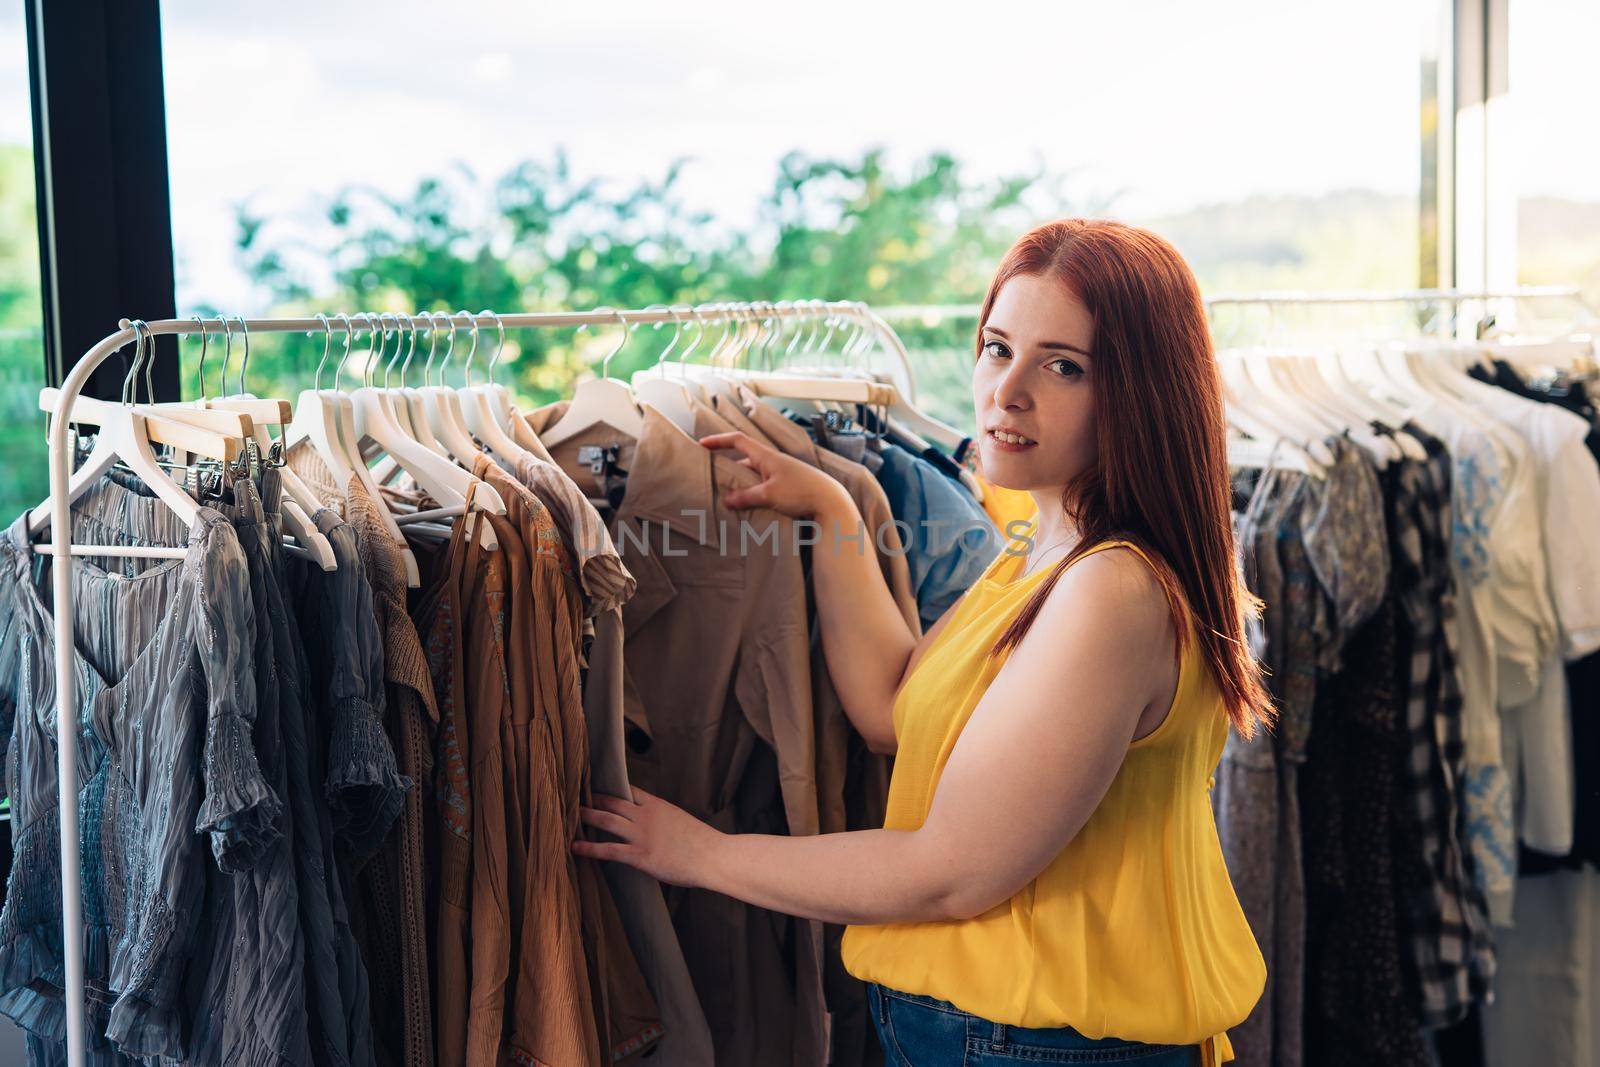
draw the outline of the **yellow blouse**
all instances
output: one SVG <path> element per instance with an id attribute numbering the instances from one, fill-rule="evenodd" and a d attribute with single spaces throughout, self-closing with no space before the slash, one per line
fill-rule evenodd
<path id="1" fill-rule="evenodd" d="M 1026 521 L 1032 518 L 1037 510 L 1033 497 L 1028 492 L 995 485 L 987 480 L 980 472 L 974 472 L 974 476 L 982 486 L 984 497 L 981 506 L 998 527 L 1003 537 L 1009 539 L 1013 533 L 1009 525 L 1012 521 Z"/>
<path id="2" fill-rule="evenodd" d="M 1229 727 L 1218 690 L 1193 640 L 1182 656 L 1175 697 L 1165 720 L 1150 734 L 1133 742 L 1107 793 L 1081 830 L 1038 876 L 1011 899 L 970 920 L 850 926 L 843 936 L 843 962 L 853 976 L 898 990 L 940 998 L 980 1017 L 1018 1027 L 1072 1027 L 1089 1037 L 1172 1044 L 1204 1044 L 1209 1063 L 1233 1057 L 1223 1031 L 1244 1021 L 1263 990 L 1266 967 L 1232 887 L 1220 847 L 1208 793 Z M 893 711 L 897 742 L 885 828 L 915 831 L 925 820 L 946 761 L 964 725 L 1003 663 L 987 654 L 1050 567 L 1016 580 L 1027 557 L 1003 552 L 968 593 L 902 688 Z M 1089 552 L 1126 544 L 1106 541 Z"/>

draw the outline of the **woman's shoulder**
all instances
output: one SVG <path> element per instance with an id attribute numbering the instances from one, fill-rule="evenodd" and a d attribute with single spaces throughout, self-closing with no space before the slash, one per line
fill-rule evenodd
<path id="1" fill-rule="evenodd" d="M 1157 562 L 1159 557 L 1130 540 L 1111 538 L 1091 546 L 1069 567 L 1049 594 L 1040 614 L 1113 625 L 1128 638 L 1152 641 L 1171 635 L 1172 610 Z"/>

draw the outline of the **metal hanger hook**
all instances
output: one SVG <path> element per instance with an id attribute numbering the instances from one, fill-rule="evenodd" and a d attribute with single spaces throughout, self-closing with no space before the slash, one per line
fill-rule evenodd
<path id="1" fill-rule="evenodd" d="M 400 367 L 400 389 L 406 389 L 406 374 L 415 351 L 418 331 L 417 320 L 420 316 L 408 314 L 405 317 L 410 327 L 410 342 L 407 349 L 406 356 Z M 429 325 L 430 335 L 432 332 L 431 320 Z"/>
<path id="2" fill-rule="evenodd" d="M 135 332 L 135 349 L 133 358 L 125 374 L 120 394 L 121 403 L 125 406 L 130 406 L 135 398 L 133 392 L 137 379 L 137 375 L 144 357 L 144 320 L 134 319 L 127 323 Z"/>
<path id="3" fill-rule="evenodd" d="M 381 362 L 387 339 L 387 331 L 382 328 L 382 314 L 362 313 L 362 317 L 370 333 L 369 348 L 362 372 L 362 386 L 371 386 L 378 362 Z"/>
<path id="4" fill-rule="evenodd" d="M 249 358 L 249 333 L 246 321 L 242 315 L 237 315 L 237 319 L 242 332 L 243 348 L 238 391 L 240 395 L 246 395 L 245 379 Z"/>
<path id="5" fill-rule="evenodd" d="M 207 352 L 209 335 L 202 317 L 198 315 L 189 317 L 200 327 L 200 337 L 202 341 L 202 349 L 199 357 L 197 375 L 198 388 L 197 399 L 203 400 L 205 396 L 204 370 Z"/>
<path id="6" fill-rule="evenodd" d="M 218 316 L 225 335 L 225 345 L 221 375 L 219 381 L 219 396 L 226 394 L 228 370 L 231 362 L 232 340 L 232 327 L 229 321 L 229 316 L 223 315 Z"/>
<path id="7" fill-rule="evenodd" d="M 444 388 L 448 388 L 447 369 L 453 357 L 453 352 L 459 327 L 453 314 L 445 312 L 440 312 L 441 317 L 445 319 L 449 326 L 449 331 L 447 348 L 438 366 L 439 379 L 438 386 Z"/>
<path id="8" fill-rule="evenodd" d="M 325 313 L 318 313 L 315 317 L 322 325 L 324 329 L 325 341 L 324 351 L 315 371 L 314 382 L 314 390 L 320 392 L 320 376 L 330 355 L 332 334 L 329 318 Z M 314 337 L 314 332 L 308 331 L 306 337 Z"/>
<path id="9" fill-rule="evenodd" d="M 334 391 L 341 391 L 342 372 L 351 353 L 354 329 L 352 322 L 352 316 L 342 312 L 334 316 L 343 322 L 345 338 L 345 346 L 341 358 L 336 367 L 334 387 Z"/>
<path id="10" fill-rule="evenodd" d="M 663 364 L 669 354 L 675 349 L 683 329 L 683 323 L 679 316 L 675 307 L 657 304 L 647 307 L 645 311 L 658 310 L 666 312 L 671 319 L 674 326 L 674 331 L 667 345 L 658 355 L 654 365 L 664 374 Z M 654 323 L 653 330 L 658 332 L 666 323 L 661 322 Z"/>
<path id="11" fill-rule="evenodd" d="M 475 316 L 463 308 L 455 314 L 467 317 L 471 335 L 471 346 L 464 362 L 464 377 L 465 387 L 470 388 L 472 384 L 472 366 L 479 340 L 479 327 Z"/>
<path id="12" fill-rule="evenodd" d="M 385 313 L 380 316 L 380 322 L 391 319 L 395 322 L 395 332 L 397 336 L 397 342 L 394 355 L 390 357 L 384 368 L 383 388 L 387 390 L 390 386 L 390 379 L 394 364 L 398 361 L 401 350 L 400 335 L 405 329 L 400 322 L 406 317 L 398 313 L 393 314 Z"/>
<path id="13" fill-rule="evenodd" d="M 430 311 L 423 314 L 428 323 L 430 339 L 429 349 L 424 368 L 424 387 L 432 386 L 431 379 L 432 369 L 436 354 L 439 327 L 436 318 L 439 313 Z"/>
<path id="14" fill-rule="evenodd" d="M 495 370 L 504 350 L 505 340 L 505 329 L 500 316 L 495 312 L 489 309 L 485 309 L 477 313 L 481 316 L 488 316 L 493 319 L 497 332 L 497 342 L 495 351 L 488 364 L 488 379 L 491 386 L 497 384 L 495 380 Z"/>
<path id="15" fill-rule="evenodd" d="M 730 334 L 732 325 L 731 310 L 731 305 L 724 303 L 714 303 L 707 305 L 702 305 L 708 313 L 721 320 L 724 326 L 724 330 L 708 355 L 708 362 L 714 365 L 718 365 Z"/>
<path id="16" fill-rule="evenodd" d="M 692 305 L 687 305 L 684 312 L 690 317 L 695 328 L 695 337 L 689 346 L 679 358 L 679 363 L 687 363 L 689 358 L 699 347 L 703 339 L 705 331 L 705 324 L 698 309 Z"/>

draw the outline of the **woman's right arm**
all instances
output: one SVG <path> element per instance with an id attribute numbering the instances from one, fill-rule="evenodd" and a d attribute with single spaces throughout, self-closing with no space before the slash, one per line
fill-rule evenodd
<path id="1" fill-rule="evenodd" d="M 865 530 L 863 519 L 844 486 L 825 472 L 739 432 L 710 435 L 700 440 L 709 449 L 731 449 L 741 456 L 740 462 L 762 477 L 761 483 L 729 494 L 723 499 L 732 508 L 766 507 L 819 524 L 812 550 L 812 582 L 827 667 L 845 712 L 871 750 L 892 754 L 896 746 L 892 717 L 893 701 L 902 681 L 919 653 L 946 622 L 944 617 L 919 640 L 905 620 L 880 569 L 873 546 L 876 531 Z"/>

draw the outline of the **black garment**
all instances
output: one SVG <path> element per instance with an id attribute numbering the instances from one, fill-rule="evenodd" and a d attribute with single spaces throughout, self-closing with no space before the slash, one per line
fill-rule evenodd
<path id="1" fill-rule="evenodd" d="M 355 529 L 325 508 L 313 519 L 333 549 L 338 570 L 329 573 L 301 560 L 287 564 L 283 577 L 304 633 L 321 635 L 322 639 L 302 645 L 310 791 L 328 801 L 318 805 L 322 876 L 327 887 L 333 927 L 331 942 L 342 1027 L 322 1011 L 323 1041 L 312 1046 L 315 1058 L 342 1047 L 352 1067 L 370 1067 L 375 1061 L 368 974 L 352 929 L 348 903 L 354 856 L 366 857 L 394 823 L 410 782 L 400 775 L 380 717 L 383 669 L 372 594 L 361 562 Z"/>
<path id="2" fill-rule="evenodd" d="M 1403 987 L 1395 864 L 1404 746 L 1404 690 L 1397 646 L 1398 597 L 1393 576 L 1377 611 L 1350 636 L 1341 653 L 1342 668 L 1319 683 L 1305 762 L 1299 780 L 1306 874 L 1307 922 L 1304 1052 L 1306 1066 L 1383 1064 L 1387 1067 L 1427 1067 L 1432 1060 L 1409 1000 L 1397 994 Z M 1386 498 L 1392 491 L 1393 468 L 1381 473 Z"/>

